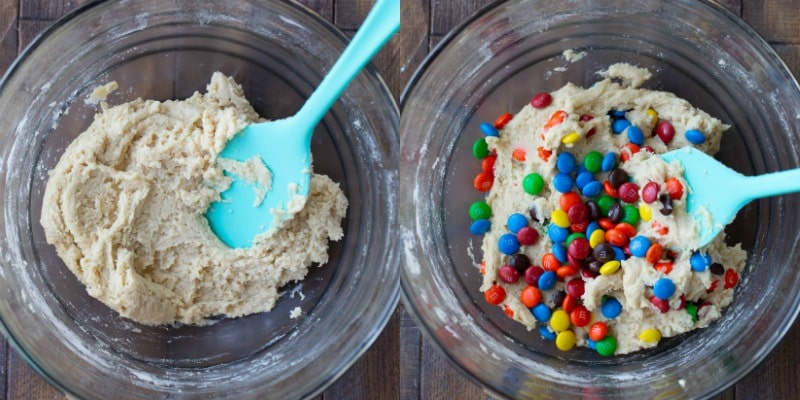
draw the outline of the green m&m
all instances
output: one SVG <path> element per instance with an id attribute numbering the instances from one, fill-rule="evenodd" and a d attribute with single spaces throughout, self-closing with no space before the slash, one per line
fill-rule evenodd
<path id="1" fill-rule="evenodd" d="M 531 195 L 535 195 L 539 194 L 542 190 L 544 186 L 544 180 L 540 174 L 536 173 L 531 173 L 524 177 L 522 182 L 523 190 L 527 193 Z"/>
<path id="2" fill-rule="evenodd" d="M 469 210 L 469 214 L 470 218 L 474 221 L 484 219 L 490 219 L 492 212 L 491 208 L 485 201 L 476 201 L 470 206 Z"/>

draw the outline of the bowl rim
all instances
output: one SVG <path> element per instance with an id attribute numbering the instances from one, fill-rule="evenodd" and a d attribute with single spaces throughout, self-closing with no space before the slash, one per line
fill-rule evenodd
<path id="1" fill-rule="evenodd" d="M 342 359 L 338 366 L 328 378 L 321 380 L 317 386 L 308 388 L 301 398 L 312 398 L 320 394 L 340 378 L 372 347 L 386 327 L 397 309 L 401 291 L 399 284 L 392 286 L 384 306 L 386 311 L 381 313 L 380 318 L 376 320 L 362 342 L 350 353 L 350 357 Z M 92 0 L 68 12 L 51 23 L 34 37 L 31 41 L 16 57 L 0 77 L 0 94 L 4 91 L 11 78 L 16 75 L 32 53 L 61 28 L 80 16 L 100 6 L 108 6 L 130 0 Z M 77 395 L 65 385 L 55 379 L 37 363 L 32 359 L 28 352 L 9 331 L 5 321 L 0 315 L 0 332 L 14 350 L 36 373 L 57 390 L 69 396 L 77 397 Z M 311 8 L 293 0 L 256 0 L 263 3 L 276 2 L 289 6 L 305 15 L 311 21 L 340 41 L 343 47 L 351 40 L 344 32 Z M 363 67 L 362 72 L 377 80 L 380 90 L 387 94 L 388 105 L 399 120 L 400 108 L 386 81 L 372 60 Z M 392 275 L 399 275 L 400 267 L 399 257 L 391 257 L 386 262 Z M 399 150 L 399 131 L 384 132 Z M 398 241 L 387 241 L 388 245 L 386 252 L 391 255 L 397 253 Z M 398 207 L 394 207 L 393 220 L 398 220 Z"/>
<path id="2" fill-rule="evenodd" d="M 434 47 L 421 62 L 409 79 L 400 96 L 401 124 L 401 138 L 403 111 L 420 82 L 428 70 L 450 44 L 474 23 L 481 20 L 488 13 L 507 4 L 520 2 L 523 0 L 497 0 L 478 9 L 455 25 Z M 507 395 L 488 385 L 464 366 L 459 363 L 448 348 L 435 334 L 420 315 L 412 300 L 414 291 L 407 279 L 407 262 L 403 262 L 400 276 L 401 298 L 403 306 L 410 310 L 409 315 L 426 338 L 433 343 L 441 355 L 466 378 L 489 394 L 501 398 L 508 398 Z M 719 16 L 727 19 L 745 34 L 751 37 L 762 52 L 763 56 L 776 63 L 787 80 L 796 89 L 800 90 L 800 83 L 791 71 L 786 63 L 766 40 L 740 17 L 714 0 L 696 0 L 698 7 L 709 8 Z M 781 327 L 775 342 L 767 345 L 749 365 L 741 369 L 729 380 L 711 388 L 703 397 L 710 398 L 733 386 L 760 365 L 774 350 L 779 345 L 800 315 L 800 308 L 796 308 L 788 319 L 788 323 Z M 408 238 L 402 237 L 407 247 L 414 248 L 417 243 L 416 237 Z M 405 199 L 400 199 L 401 216 L 406 206 Z M 668 0 L 663 3 L 682 2 L 686 0 Z M 546 0 L 531 0 L 534 2 Z M 408 252 L 403 252 L 404 258 Z M 401 151 L 404 146 L 401 142 Z M 413 220 L 415 216 L 408 217 Z"/>

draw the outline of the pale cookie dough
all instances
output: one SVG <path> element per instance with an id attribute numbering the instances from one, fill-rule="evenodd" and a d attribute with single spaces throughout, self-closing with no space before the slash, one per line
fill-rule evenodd
<path id="1" fill-rule="evenodd" d="M 529 225 L 539 232 L 539 240 L 535 244 L 521 246 L 519 252 L 527 256 L 534 266 L 541 266 L 543 255 L 554 252 L 554 243 L 547 235 L 553 211 L 559 208 L 561 195 L 551 183 L 558 172 L 556 161 L 560 153 L 569 151 L 580 164 L 589 151 L 624 153 L 627 160 L 618 164 L 640 189 L 649 181 L 658 184 L 661 195 L 666 193 L 666 179 L 675 178 L 686 188 L 681 196 L 673 202 L 674 211 L 668 215 L 661 214 L 664 204 L 658 201 L 646 205 L 651 215 L 645 211 L 635 227 L 637 233 L 665 248 L 658 267 L 643 257 L 627 256 L 617 272 L 606 275 L 594 273 L 582 274 L 591 258 L 582 261 L 575 274 L 559 281 L 552 290 L 540 290 L 542 300 L 553 313 L 563 309 L 563 302 L 555 303 L 554 298 L 563 298 L 566 281 L 584 279 L 584 294 L 573 303 L 585 307 L 592 315 L 590 323 L 582 327 L 569 323 L 577 345 L 588 346 L 587 332 L 592 323 L 600 321 L 607 323 L 609 333 L 617 342 L 615 354 L 624 354 L 657 345 L 658 337 L 669 337 L 709 325 L 732 300 L 733 289 L 745 265 L 746 252 L 738 245 L 728 246 L 721 235 L 699 253 L 707 253 L 716 265 L 701 271 L 692 271 L 689 260 L 697 248 L 697 225 L 686 213 L 686 192 L 690 190 L 683 178 L 683 169 L 678 161 L 668 164 L 649 152 L 660 153 L 691 145 L 712 155 L 718 150 L 722 133 L 728 128 L 723 123 L 670 93 L 640 89 L 640 85 L 650 78 L 649 71 L 626 64 L 616 64 L 600 74 L 605 78 L 587 89 L 570 84 L 552 93 L 552 103 L 540 110 L 526 104 L 499 133 L 499 137 L 486 137 L 489 147 L 497 156 L 494 168 L 494 180 L 486 200 L 491 209 L 491 228 L 485 235 L 482 243 L 484 276 L 481 291 L 503 289 L 505 296 L 499 306 L 530 330 L 543 330 L 553 338 L 560 333 L 549 322 L 538 321 L 520 299 L 521 292 L 528 286 L 521 271 L 517 283 L 505 282 L 497 271 L 510 262 L 510 256 L 501 252 L 498 245 L 501 236 L 508 233 L 507 220 L 511 214 L 520 213 L 526 216 Z M 613 110 L 627 110 L 624 117 L 644 133 L 643 149 L 635 154 L 625 145 L 630 143 L 625 131 L 617 135 L 611 131 L 612 118 L 608 113 Z M 669 310 L 662 313 L 651 301 L 654 283 L 665 276 L 675 284 L 675 292 L 668 298 Z M 544 177 L 545 187 L 537 196 L 526 193 L 522 186 L 524 177 L 534 171 Z M 675 137 L 667 144 L 653 133 L 657 121 L 668 121 L 674 126 Z M 606 318 L 601 311 L 603 300 L 616 298 L 622 306 L 622 314 L 613 318 Z M 698 129 L 705 133 L 706 139 L 701 145 L 688 142 L 684 134 L 688 129 Z M 567 113 L 563 122 L 549 128 L 544 127 L 559 109 Z M 609 175 L 601 171 L 593 175 L 601 182 Z M 644 203 L 640 196 L 631 206 L 639 207 Z M 686 310 L 696 308 L 696 319 Z M 584 115 L 590 115 L 594 119 L 582 121 Z M 653 341 L 653 329 L 660 333 Z M 650 335 L 640 336 L 646 329 Z M 570 265 L 569 259 L 561 265 Z"/>
<path id="2" fill-rule="evenodd" d="M 576 51 L 573 49 L 566 49 L 562 54 L 562 55 L 568 62 L 573 63 L 577 62 L 584 58 L 587 54 L 587 52 L 585 51 Z"/>
<path id="3" fill-rule="evenodd" d="M 102 110 L 89 128 L 71 143 L 50 176 L 45 192 L 41 221 L 48 242 L 54 245 L 59 255 L 91 295 L 126 317 L 147 325 L 176 323 L 204 324 L 213 316 L 237 317 L 272 309 L 280 295 L 280 288 L 290 282 L 303 279 L 312 264 L 324 264 L 328 259 L 328 241 L 343 238 L 341 223 L 348 203 L 339 185 L 325 175 L 312 175 L 306 206 L 271 237 L 257 241 L 250 249 L 229 249 L 212 233 L 204 216 L 207 208 L 231 182 L 217 164 L 217 155 L 232 136 L 246 125 L 260 120 L 233 79 L 215 72 L 205 94 L 196 93 L 186 100 L 160 102 L 141 99 Z M 251 178 L 264 191 L 269 190 L 268 170 L 256 167 Z"/>
<path id="4" fill-rule="evenodd" d="M 253 207 L 258 207 L 263 201 L 272 184 L 272 174 L 262 161 L 259 156 L 254 156 L 244 162 L 240 162 L 232 159 L 220 158 L 217 159 L 217 165 L 225 171 L 237 176 L 243 181 L 253 185 L 255 196 Z"/>
<path id="5" fill-rule="evenodd" d="M 91 94 L 87 97 L 86 102 L 87 104 L 94 105 L 105 102 L 108 95 L 109 95 L 118 89 L 118 83 L 114 80 L 103 85 L 96 87 Z M 102 108 L 106 108 L 107 104 Z"/>

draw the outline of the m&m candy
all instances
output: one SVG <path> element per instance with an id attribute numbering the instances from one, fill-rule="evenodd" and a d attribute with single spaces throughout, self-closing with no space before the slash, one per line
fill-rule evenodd
<path id="1" fill-rule="evenodd" d="M 630 240 L 629 249 L 632 255 L 638 257 L 645 257 L 650 246 L 650 241 L 647 237 L 639 235 Z"/>
<path id="2" fill-rule="evenodd" d="M 577 162 L 573 154 L 569 152 L 563 152 L 558 155 L 556 162 L 556 167 L 561 173 L 568 174 L 572 173 L 577 167 Z"/>
<path id="3" fill-rule="evenodd" d="M 632 124 L 627 120 L 625 119 L 618 119 L 612 122 L 612 129 L 613 133 L 618 134 L 620 134 Z"/>
<path id="4" fill-rule="evenodd" d="M 552 341 L 556 340 L 557 336 L 558 335 L 549 328 L 550 327 L 544 326 L 539 326 L 538 330 L 540 334 L 544 339 Z"/>
<path id="5" fill-rule="evenodd" d="M 696 129 L 690 129 L 685 132 L 685 136 L 688 141 L 693 144 L 701 144 L 705 142 L 706 138 L 705 134 L 701 131 Z"/>
<path id="6" fill-rule="evenodd" d="M 642 131 L 637 127 L 633 125 L 629 125 L 627 129 L 627 135 L 630 142 L 640 146 L 644 145 L 644 135 Z"/>
<path id="7" fill-rule="evenodd" d="M 569 174 L 563 173 L 558 173 L 553 179 L 553 185 L 555 189 L 559 192 L 564 193 L 570 192 L 574 184 L 573 178 Z"/>
<path id="8" fill-rule="evenodd" d="M 601 312 L 604 317 L 611 319 L 616 318 L 620 314 L 622 310 L 622 306 L 620 302 L 615 298 L 609 297 L 602 303 L 601 308 Z"/>
<path id="9" fill-rule="evenodd" d="M 487 122 L 484 122 L 480 124 L 480 128 L 484 135 L 490 137 L 495 137 L 499 136 L 499 132 L 497 130 L 494 126 L 494 125 Z"/>
<path id="10" fill-rule="evenodd" d="M 520 246 L 518 241 L 516 235 L 509 233 L 501 236 L 498 241 L 498 247 L 500 251 L 504 254 L 508 255 L 512 255 L 518 252 Z"/>
<path id="11" fill-rule="evenodd" d="M 509 216 L 507 220 L 507 227 L 511 232 L 516 233 L 523 228 L 528 227 L 528 222 L 527 218 L 522 214 L 518 213 L 514 213 Z"/>
<path id="12" fill-rule="evenodd" d="M 609 356 L 613 355 L 617 348 L 617 342 L 615 338 L 611 336 L 607 336 L 600 340 L 595 343 L 595 348 L 598 353 L 603 356 Z"/>
<path id="13" fill-rule="evenodd" d="M 690 187 L 669 168 L 638 170 L 640 164 L 657 161 L 643 152 L 654 154 L 673 149 L 663 144 L 675 143 L 675 128 L 669 120 L 682 121 L 665 108 L 628 105 L 600 112 L 582 109 L 577 115 L 562 101 L 545 92 L 535 94 L 530 102 L 536 118 L 524 118 L 507 126 L 514 116 L 505 112 L 492 123 L 480 123 L 481 136 L 473 145 L 473 155 L 480 160 L 481 169 L 472 184 L 490 200 L 470 204 L 470 234 L 487 235 L 484 239 L 494 253 L 481 264 L 481 273 L 492 283 L 484 293 L 487 302 L 504 307 L 505 314 L 519 321 L 531 320 L 514 307 L 523 306 L 529 309 L 535 322 L 524 322 L 564 352 L 582 342 L 603 356 L 613 356 L 624 338 L 624 352 L 631 348 L 628 341 L 640 341 L 632 346 L 649 347 L 661 341 L 661 326 L 644 327 L 632 332 L 619 329 L 629 323 L 618 318 L 635 318 L 638 309 L 623 313 L 623 304 L 634 304 L 650 313 L 675 313 L 684 308 L 695 322 L 713 310 L 710 305 L 723 290 L 733 290 L 740 278 L 738 268 L 713 262 L 709 253 L 674 248 L 670 230 L 682 231 L 681 221 L 674 216 L 683 216 Z M 678 144 L 700 145 L 709 140 L 701 129 L 687 129 L 681 121 Z M 701 275 L 703 298 L 682 287 L 684 270 Z M 620 284 L 627 285 L 630 278 L 642 280 L 643 301 L 630 302 Z M 587 307 L 595 296 L 602 296 L 598 309 L 589 311 Z M 515 130 L 526 129 L 525 137 L 515 137 Z M 496 197 L 512 193 L 508 202 Z"/>
<path id="14" fill-rule="evenodd" d="M 535 319 L 540 322 L 547 322 L 550 320 L 552 313 L 549 307 L 545 303 L 541 303 L 532 308 L 532 313 Z"/>
<path id="15" fill-rule="evenodd" d="M 486 219 L 480 219 L 473 222 L 470 227 L 470 233 L 474 235 L 482 235 L 489 231 L 491 227 L 490 220 Z"/>
<path id="16" fill-rule="evenodd" d="M 692 270 L 700 272 L 706 271 L 712 262 L 711 257 L 706 253 L 698 252 L 694 252 L 690 258 L 690 263 Z"/>
<path id="17" fill-rule="evenodd" d="M 542 190 L 544 186 L 544 181 L 541 175 L 537 173 L 532 173 L 525 176 L 522 183 L 523 188 L 525 192 L 531 195 L 538 195 Z"/>
<path id="18" fill-rule="evenodd" d="M 665 300 L 669 299 L 674 293 L 676 288 L 672 280 L 668 278 L 661 278 L 656 281 L 654 285 L 653 290 L 654 295 L 660 299 Z"/>
<path id="19" fill-rule="evenodd" d="M 473 153 L 474 157 L 480 160 L 486 158 L 489 154 L 489 148 L 485 138 L 480 138 L 474 143 L 473 148 Z"/>
<path id="20" fill-rule="evenodd" d="M 551 271 L 546 271 L 538 278 L 538 286 L 540 290 L 550 290 L 554 287 L 556 283 L 558 278 L 555 272 Z"/>
<path id="21" fill-rule="evenodd" d="M 491 217 L 491 208 L 486 202 L 482 201 L 477 201 L 472 204 L 469 209 L 469 216 L 473 221 L 483 219 L 487 219 Z"/>

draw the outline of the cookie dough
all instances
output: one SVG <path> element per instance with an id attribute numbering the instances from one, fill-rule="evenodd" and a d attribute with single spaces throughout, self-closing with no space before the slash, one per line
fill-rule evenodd
<path id="1" fill-rule="evenodd" d="M 348 203 L 339 185 L 326 176 L 312 174 L 306 206 L 269 238 L 258 238 L 250 249 L 229 249 L 211 231 L 204 216 L 207 208 L 231 182 L 217 162 L 217 156 L 231 137 L 245 126 L 260 120 L 232 78 L 214 73 L 205 94 L 197 93 L 182 101 L 137 100 L 102 110 L 88 129 L 71 143 L 50 175 L 44 197 L 41 221 L 48 242 L 53 244 L 66 265 L 85 286 L 88 293 L 125 317 L 147 325 L 178 323 L 203 324 L 218 316 L 236 317 L 271 310 L 280 296 L 280 288 L 290 282 L 303 279 L 313 264 L 325 264 L 328 259 L 328 243 L 343 238 L 341 224 Z M 271 181 L 268 170 L 259 161 L 234 166 L 263 193 L 267 193 Z"/>
<path id="2" fill-rule="evenodd" d="M 225 171 L 233 175 L 237 176 L 243 181 L 253 186 L 254 193 L 255 197 L 253 207 L 260 206 L 271 187 L 272 183 L 272 174 L 262 161 L 259 156 L 254 156 L 244 162 L 240 162 L 232 159 L 222 158 L 217 158 L 217 165 Z"/>
<path id="3" fill-rule="evenodd" d="M 570 84 L 527 105 L 493 136 L 486 136 L 487 147 L 497 155 L 491 175 L 493 182 L 485 201 L 491 209 L 490 228 L 483 238 L 482 289 L 490 303 L 499 305 L 516 321 L 554 341 L 564 351 L 576 345 L 596 348 L 602 355 L 623 354 L 658 345 L 660 339 L 710 325 L 732 300 L 735 285 L 745 265 L 746 254 L 739 245 L 728 246 L 721 235 L 705 248 L 698 248 L 697 223 L 686 213 L 686 194 L 691 190 L 684 179 L 680 162 L 666 163 L 657 154 L 688 145 L 712 154 L 718 151 L 725 124 L 670 93 L 639 88 L 651 76 L 647 70 L 626 64 L 615 64 L 599 74 L 604 78 L 587 89 Z M 600 217 L 618 224 L 622 215 L 634 230 L 619 229 L 626 237 L 612 249 L 609 243 L 609 221 L 604 221 L 608 229 L 586 223 L 588 218 L 579 223 L 563 207 L 564 190 L 553 182 L 569 175 L 571 190 L 585 205 L 609 194 L 605 182 L 616 168 L 624 172 L 614 172 L 622 181 L 611 186 L 615 196 L 622 199 L 620 182 L 631 182 L 635 191 L 627 200 L 613 199 L 620 214 L 610 218 L 609 210 L 600 210 Z M 578 188 L 577 176 L 588 169 L 587 155 L 603 157 L 602 166 L 593 165 L 581 184 L 594 180 L 605 189 L 592 193 Z M 527 231 L 517 251 L 502 238 L 523 225 L 537 230 L 534 235 Z M 588 333 L 595 322 L 602 322 L 608 330 L 603 350 Z M 533 195 L 523 182 L 532 173 L 543 177 L 543 189 Z M 669 122 L 675 136 L 657 135 L 659 122 Z M 587 248 L 576 248 L 575 258 L 567 242 L 581 238 Z M 574 166 L 558 165 L 563 153 L 573 154 Z M 694 135 L 690 143 L 685 134 L 689 129 L 703 132 L 702 144 Z M 602 245 L 613 253 L 602 261 L 595 251 Z M 655 248 L 652 254 L 632 255 L 635 246 L 645 244 L 636 250 Z M 646 200 L 642 189 L 648 184 L 657 191 Z M 642 132 L 641 138 L 636 133 L 618 129 L 629 124 Z M 551 283 L 537 278 L 550 270 Z M 521 262 L 517 254 L 525 255 L 531 266 Z M 602 270 L 606 261 L 620 261 Z M 613 312 L 617 301 L 621 312 Z M 591 239 L 587 233 L 599 230 Z"/>

